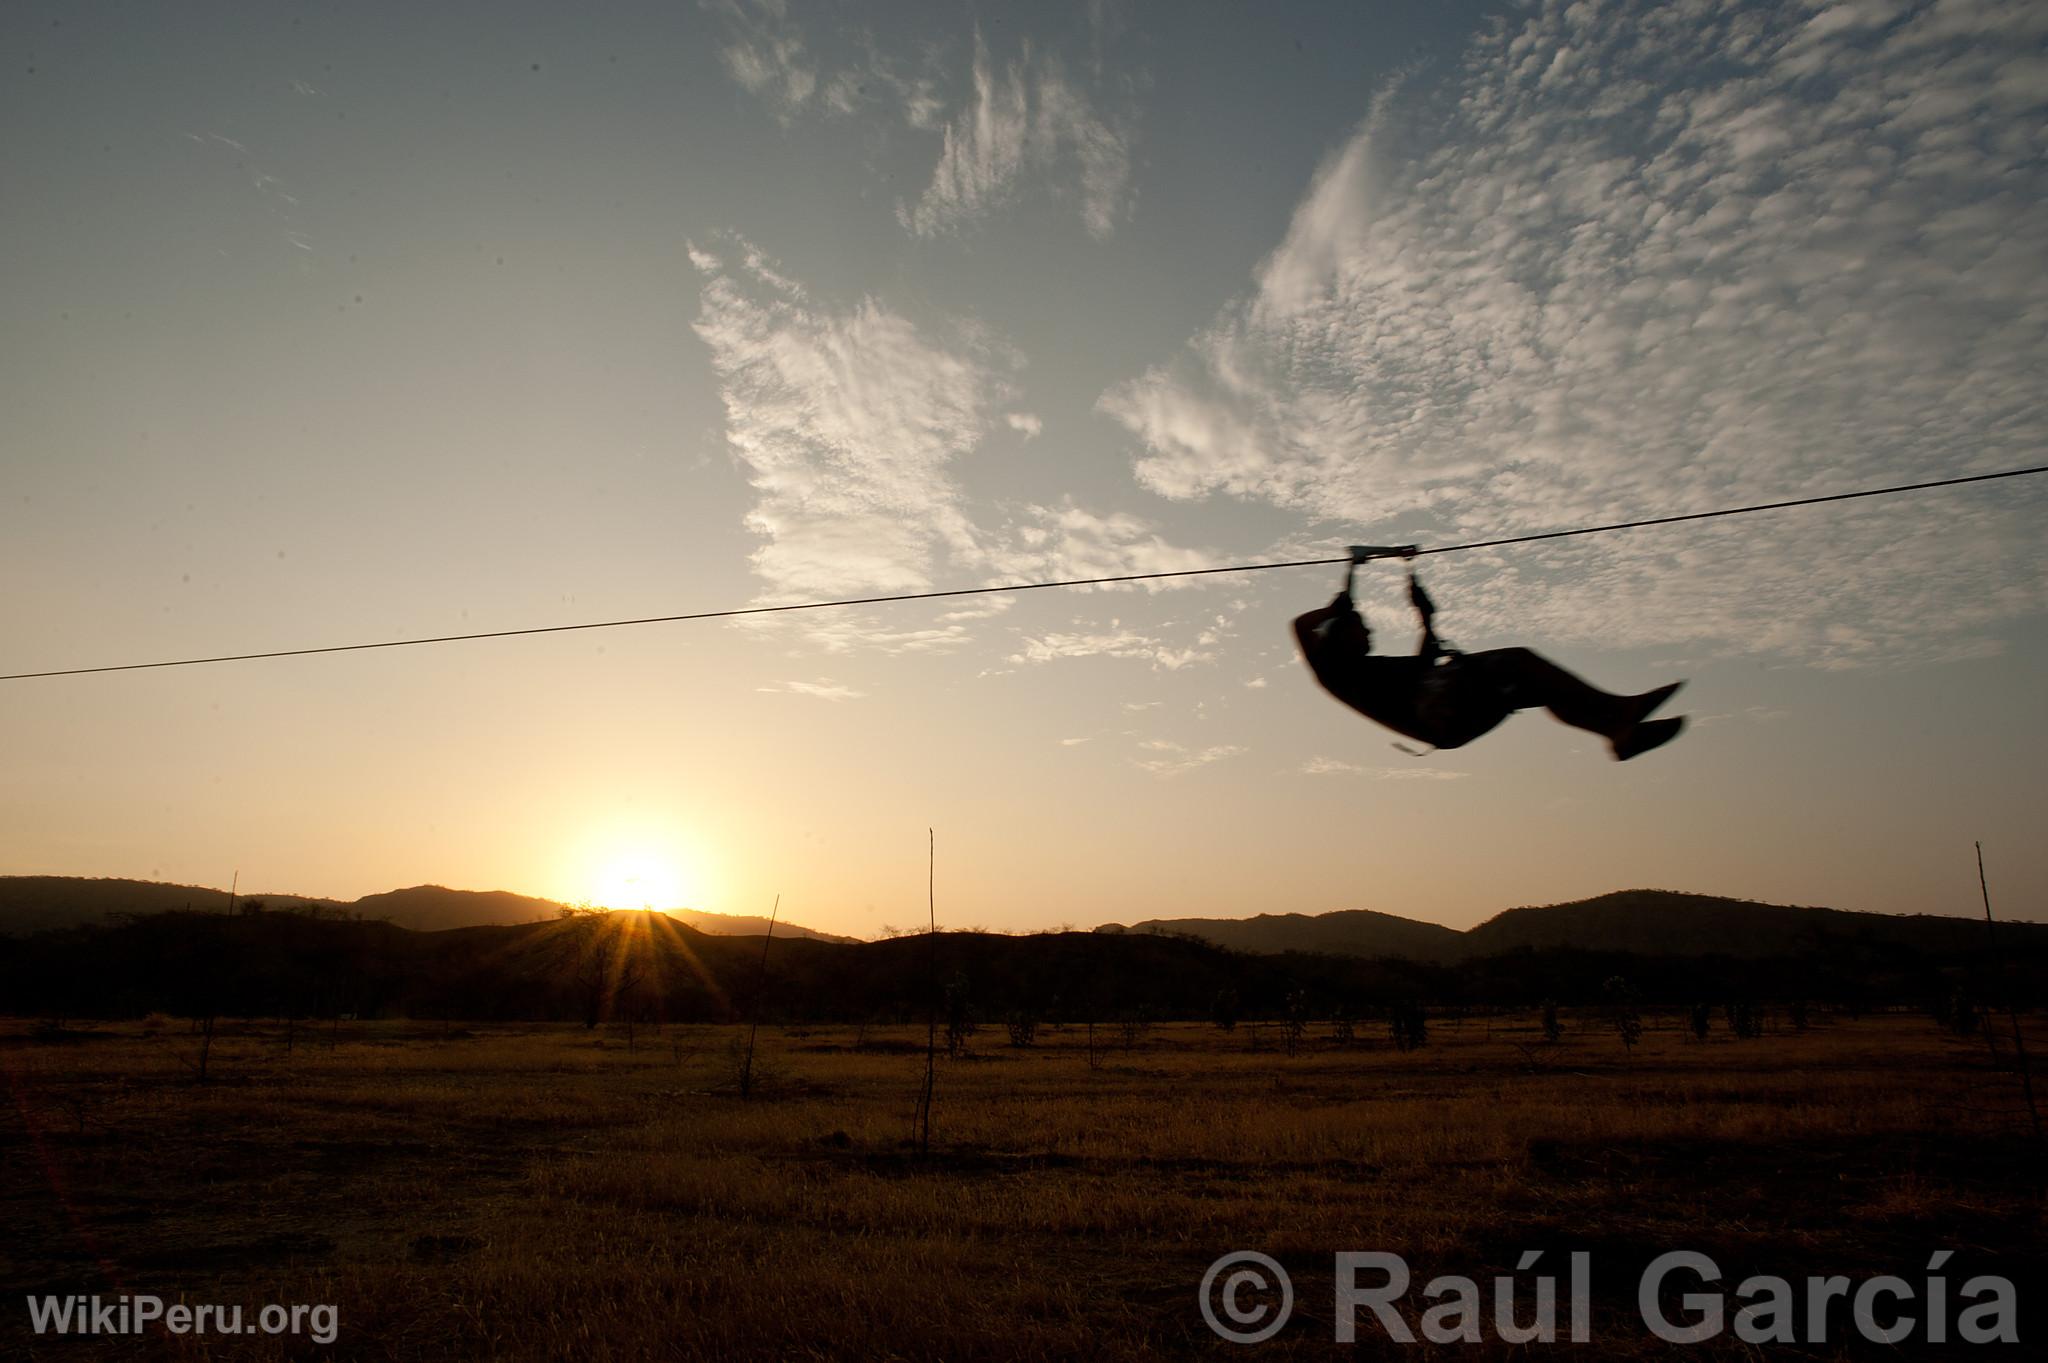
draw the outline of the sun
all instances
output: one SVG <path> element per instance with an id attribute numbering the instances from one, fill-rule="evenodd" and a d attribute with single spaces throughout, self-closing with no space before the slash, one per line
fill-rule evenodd
<path id="1" fill-rule="evenodd" d="M 613 855 L 600 866 L 593 880 L 590 896 L 592 904 L 608 908 L 643 908 L 666 909 L 683 907 L 689 896 L 689 881 L 679 866 L 667 856 L 650 850 L 634 850 Z"/>
<path id="2" fill-rule="evenodd" d="M 639 810 L 597 814 L 558 844 L 551 880 L 558 900 L 608 909 L 704 909 L 716 892 L 720 859 L 716 848 L 694 829 L 683 812 Z"/>

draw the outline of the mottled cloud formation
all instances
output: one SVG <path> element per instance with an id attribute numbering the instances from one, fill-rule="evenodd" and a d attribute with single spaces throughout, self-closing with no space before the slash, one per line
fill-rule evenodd
<path id="1" fill-rule="evenodd" d="M 1078 186 L 1081 219 L 1091 235 L 1106 239 L 1127 210 L 1130 194 L 1130 129 L 1100 115 L 1090 97 L 1070 81 L 1055 56 L 1028 51 L 1018 60 L 998 69 L 977 31 L 972 62 L 970 98 L 946 126 L 941 154 L 930 185 L 915 205 L 902 205 L 898 216 L 909 231 L 927 237 L 958 229 L 1011 202 L 1020 191 L 1027 170 L 1051 178 L 1069 170 Z"/>
<path id="2" fill-rule="evenodd" d="M 703 279 L 702 305 L 695 329 L 710 347 L 726 408 L 728 441 L 759 495 L 747 525 L 765 541 L 752 560 L 774 597 L 918 591 L 931 587 L 934 557 L 943 547 L 976 558 L 975 532 L 962 511 L 950 464 L 982 439 L 997 408 L 1010 397 L 1005 361 L 970 331 L 943 339 L 926 335 L 904 317 L 869 298 L 841 311 L 819 303 L 742 241 L 721 253 L 693 247 L 690 254 Z"/>
<path id="3" fill-rule="evenodd" d="M 791 121 L 808 108 L 819 89 L 818 61 L 808 50 L 800 27 L 791 20 L 786 0 L 701 0 L 701 8 L 724 19 L 728 39 L 720 49 L 720 60 L 732 78 L 748 92 L 764 99 L 784 122 Z"/>
<path id="4" fill-rule="evenodd" d="M 1216 642 L 1216 637 L 1205 633 L 1193 647 L 1179 647 L 1157 634 L 1136 631 L 1113 619 L 1105 629 L 1091 632 L 1055 632 L 1026 636 L 1021 649 L 1008 659 L 1014 664 L 1038 664 L 1064 659 L 1100 657 L 1146 660 L 1159 670 L 1175 671 L 1193 664 L 1212 661 L 1216 655 L 1205 647 Z"/>
<path id="5" fill-rule="evenodd" d="M 813 47 L 805 29 L 831 13 L 812 4 L 799 19 L 786 0 L 700 0 L 700 8 L 719 19 L 725 37 L 719 51 L 721 63 L 737 84 L 765 102 L 785 126 L 805 117 L 842 118 L 864 111 L 890 114 L 916 130 L 935 131 L 943 124 L 947 106 L 935 49 L 927 48 L 905 61 L 883 53 L 865 28 L 843 26 L 826 34 L 822 49 Z"/>
<path id="6" fill-rule="evenodd" d="M 1213 566 L 1214 554 L 1171 544 L 1149 521 L 1124 513 L 1097 513 L 1068 501 L 1056 507 L 1032 504 L 1021 507 L 1005 531 L 1001 558 L 1010 580 L 1061 580 L 1178 571 Z"/>
<path id="7" fill-rule="evenodd" d="M 956 471 L 1013 412 L 1017 355 L 978 325 L 943 319 L 920 326 L 871 296 L 845 306 L 815 297 L 743 239 L 690 250 L 703 284 L 696 332 L 709 346 L 725 409 L 728 444 L 757 494 L 746 525 L 762 540 L 751 561 L 766 587 L 762 603 L 927 591 L 941 587 L 1163 571 L 1206 564 L 1211 556 L 1168 543 L 1147 521 L 1124 514 L 1101 514 L 1073 504 L 975 508 L 963 492 Z M 992 595 L 967 599 L 913 629 L 887 628 L 855 611 L 805 613 L 802 624 L 812 642 L 831 652 L 864 647 L 903 652 L 952 647 L 972 637 L 972 624 L 1006 612 L 1015 598 Z M 1143 655 L 1167 667 L 1205 658 L 1217 627 L 1211 624 L 1178 649 L 1154 639 Z M 1073 655 L 1057 644 L 1044 657 Z"/>
<path id="8" fill-rule="evenodd" d="M 1040 184 L 1075 202 L 1084 227 L 1094 237 L 1107 238 L 1128 214 L 1131 202 L 1131 157 L 1136 123 L 1125 78 L 1111 81 L 1097 54 L 1086 80 L 1072 75 L 1057 54 L 1026 43 L 1012 60 L 998 60 L 977 28 L 968 54 L 933 43 L 907 59 L 883 52 L 869 32 L 812 10 L 799 18 L 785 0 L 702 0 L 702 7 L 722 20 L 721 62 L 736 82 L 769 105 L 781 122 L 875 114 L 918 132 L 941 134 L 937 158 L 928 187 L 914 200 L 898 204 L 898 219 L 914 235 L 932 237 L 965 230 Z M 1104 22 L 1093 23 L 1099 46 Z"/>
<path id="9" fill-rule="evenodd" d="M 1163 778 L 1178 776 L 1215 762 L 1243 755 L 1249 749 L 1235 745 L 1218 745 L 1195 749 L 1167 740 L 1147 740 L 1139 745 L 1141 749 L 1152 755 L 1135 759 L 1135 765 L 1155 776 Z"/>
<path id="10" fill-rule="evenodd" d="M 1105 392 L 1099 407 L 1138 437 L 1137 479 L 1168 498 L 1227 495 L 1320 519 L 1449 541 L 1731 505 L 2035 463 L 2048 438 L 2041 372 L 2048 368 L 2048 7 L 1986 0 L 1753 7 L 1711 0 L 1642 4 L 1552 3 L 1484 34 L 1440 88 L 1387 91 L 1360 130 L 1325 162 L 1253 285 L 1171 361 Z M 1432 564 L 1449 630 L 1638 644 L 1737 647 L 1837 666 L 1982 653 L 1997 622 L 2048 607 L 2036 488 L 2004 488 L 1755 518 Z"/>

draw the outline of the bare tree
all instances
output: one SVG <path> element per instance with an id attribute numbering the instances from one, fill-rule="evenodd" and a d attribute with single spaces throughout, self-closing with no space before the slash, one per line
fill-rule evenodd
<path id="1" fill-rule="evenodd" d="M 582 1001 L 585 1030 L 593 1030 L 609 1015 L 620 998 L 629 997 L 644 979 L 646 960 L 635 952 L 623 918 L 598 910 L 565 910 L 564 916 L 580 919 L 576 930 L 581 934 L 575 976 L 576 987 Z"/>
<path id="2" fill-rule="evenodd" d="M 747 1041 L 737 1077 L 737 1085 L 740 1096 L 743 1100 L 750 1097 L 755 1077 L 755 1055 L 762 995 L 765 987 L 768 952 L 776 919 L 779 914 L 779 892 L 775 897 L 763 943 L 763 949 L 749 1010 L 751 1016 Z"/>
<path id="3" fill-rule="evenodd" d="M 1603 990 L 1609 1001 L 1610 1018 L 1628 1054 L 1632 1057 L 1634 1046 L 1640 1041 L 1643 1031 L 1643 1023 L 1636 1005 L 1636 991 L 1623 977 L 1613 976 L 1604 983 Z"/>

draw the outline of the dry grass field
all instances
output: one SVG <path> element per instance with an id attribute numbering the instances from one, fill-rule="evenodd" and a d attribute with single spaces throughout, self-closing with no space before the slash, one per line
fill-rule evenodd
<path id="1" fill-rule="evenodd" d="M 1426 1343 L 1396 1350 L 1364 1319 L 1357 1347 L 1332 1345 L 1331 1253 L 1345 1249 L 1399 1251 L 1417 1273 L 1511 1274 L 1525 1249 L 1592 1254 L 1594 1344 L 1546 1346 L 1571 1357 L 1757 1356 L 1731 1339 L 1680 1351 L 1647 1334 L 1633 1308 L 1640 1265 L 1669 1248 L 1708 1252 L 1731 1276 L 1896 1273 L 1920 1281 L 1934 1249 L 2014 1277 L 2029 1307 L 2042 1275 L 2041 1163 L 2011 1084 L 1984 1052 L 1913 1016 L 1818 1020 L 1812 1030 L 1695 1042 L 1658 1017 L 1632 1055 L 1591 1015 L 1546 1046 L 1532 1017 L 1432 1021 L 1427 1047 L 1400 1053 L 1368 1027 L 1347 1047 L 1314 1029 L 1291 1058 L 1274 1028 L 1156 1025 L 1127 1049 L 1109 1030 L 1045 1029 L 1027 1050 L 984 1027 L 961 1059 L 939 1058 L 930 1155 L 907 1144 L 924 1063 L 921 1029 L 762 1029 L 760 1088 L 745 1101 L 734 1091 L 733 1028 L 606 1029 L 351 1022 L 313 1028 L 225 1024 L 198 1084 L 187 1023 L 78 1025 L 56 1037 L 23 1022 L 0 1024 L 7 1097 L 0 1122 L 0 1355 L 31 1358 L 664 1359 L 1133 1359 L 1211 1356 L 1287 1358 L 1452 1352 Z M 30 1332 L 24 1293 L 153 1293 L 175 1302 L 334 1304 L 339 1337 L 50 1339 Z M 1256 1348 L 1219 1343 L 1197 1313 L 1196 1286 L 1210 1261 L 1233 1249 L 1261 1249 L 1291 1269 L 1300 1299 L 1288 1329 Z M 1786 1351 L 1814 1358 L 1899 1353 L 1854 1342 Z M 1458 1351 L 1483 1358 L 1518 1352 L 1498 1342 Z"/>

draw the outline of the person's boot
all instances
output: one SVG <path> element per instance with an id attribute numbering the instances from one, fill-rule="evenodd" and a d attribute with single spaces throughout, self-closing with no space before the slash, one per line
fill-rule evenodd
<path id="1" fill-rule="evenodd" d="M 1681 732 L 1685 722 L 1684 716 L 1666 719 L 1648 721 L 1637 724 L 1611 742 L 1615 760 L 1626 761 L 1667 743 Z"/>
<path id="2" fill-rule="evenodd" d="M 1646 719 L 1674 695 L 1686 683 L 1682 680 L 1630 698 L 1636 703 L 1634 722 L 1639 723 Z"/>

